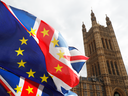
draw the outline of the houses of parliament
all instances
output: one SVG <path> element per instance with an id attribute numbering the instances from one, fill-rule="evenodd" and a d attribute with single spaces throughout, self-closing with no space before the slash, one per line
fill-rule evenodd
<path id="1" fill-rule="evenodd" d="M 91 18 L 92 26 L 89 30 L 88 33 L 84 24 L 82 26 L 83 39 L 84 43 L 85 55 L 89 57 L 89 61 L 88 59 L 86 63 L 87 71 L 87 77 L 80 77 L 80 80 L 79 85 L 78 85 L 71 90 L 79 95 L 77 96 L 128 96 L 128 76 L 126 70 L 121 54 L 118 44 L 115 34 L 112 24 L 112 23 L 108 16 L 106 16 L 106 24 L 107 26 L 105 27 L 97 23 L 95 14 L 91 10 Z"/>

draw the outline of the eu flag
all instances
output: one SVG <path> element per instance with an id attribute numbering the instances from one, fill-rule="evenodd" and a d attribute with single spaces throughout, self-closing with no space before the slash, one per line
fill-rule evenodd
<path id="1" fill-rule="evenodd" d="M 27 78 L 36 82 L 42 84 L 51 88 L 56 89 L 56 88 L 52 80 L 50 75 L 47 73 L 45 59 L 44 55 L 36 42 L 33 38 L 23 27 L 18 21 L 9 11 L 3 4 L 4 3 L 0 2 L 0 67 L 4 68 L 9 71 L 18 75 Z"/>

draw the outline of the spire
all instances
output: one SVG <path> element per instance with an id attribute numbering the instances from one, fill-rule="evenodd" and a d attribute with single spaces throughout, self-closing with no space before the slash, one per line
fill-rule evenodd
<path id="1" fill-rule="evenodd" d="M 106 13 L 106 23 L 108 27 L 111 23 L 111 22 L 108 16 L 107 15 Z"/>
<path id="2" fill-rule="evenodd" d="M 82 32 L 86 32 L 86 29 L 83 21 L 82 28 Z"/>
<path id="3" fill-rule="evenodd" d="M 91 9 L 91 18 L 92 22 L 95 21 L 96 21 L 96 19 L 95 15 Z"/>
<path id="4" fill-rule="evenodd" d="M 92 26 L 95 26 L 93 25 L 97 24 L 96 18 L 95 15 L 91 9 L 91 16 Z"/>

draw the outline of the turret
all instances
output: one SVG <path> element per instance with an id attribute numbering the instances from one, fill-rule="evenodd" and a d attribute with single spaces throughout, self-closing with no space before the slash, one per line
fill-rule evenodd
<path id="1" fill-rule="evenodd" d="M 106 21 L 107 27 L 111 30 L 109 31 L 114 32 L 112 24 L 108 16 L 106 14 Z"/>
<path id="2" fill-rule="evenodd" d="M 97 23 L 95 15 L 91 9 L 91 15 L 92 27 L 96 25 L 97 25 Z"/>
<path id="3" fill-rule="evenodd" d="M 83 33 L 87 31 L 86 30 L 84 23 L 83 23 L 82 27 L 82 31 Z"/>
<path id="4" fill-rule="evenodd" d="M 108 16 L 106 14 L 106 22 L 107 26 L 111 25 L 111 22 Z"/>

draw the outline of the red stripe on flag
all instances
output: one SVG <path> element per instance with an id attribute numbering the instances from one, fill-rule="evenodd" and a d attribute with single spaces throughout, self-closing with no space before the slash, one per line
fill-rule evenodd
<path id="1" fill-rule="evenodd" d="M 66 56 L 66 55 L 63 57 L 69 61 L 80 60 L 88 60 L 89 58 L 85 56 L 80 55 L 74 56 Z"/>
<path id="2" fill-rule="evenodd" d="M 64 58 L 68 60 L 69 61 L 70 61 L 70 57 L 72 56 L 68 56 L 64 55 Z"/>
<path id="3" fill-rule="evenodd" d="M 22 91 L 21 96 L 36 96 L 39 85 L 39 84 L 28 79 L 25 79 L 24 85 Z M 32 91 L 29 91 L 30 90 Z"/>
<path id="4" fill-rule="evenodd" d="M 13 96 L 16 96 L 14 94 L 4 82 L 0 79 L 0 83 L 7 91 L 7 92 L 11 91 L 11 93 L 9 93 Z"/>
<path id="5" fill-rule="evenodd" d="M 90 58 L 80 55 L 76 56 L 71 56 L 70 61 L 79 60 L 88 60 Z"/>

